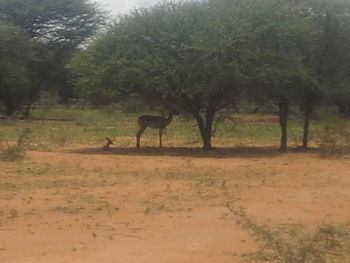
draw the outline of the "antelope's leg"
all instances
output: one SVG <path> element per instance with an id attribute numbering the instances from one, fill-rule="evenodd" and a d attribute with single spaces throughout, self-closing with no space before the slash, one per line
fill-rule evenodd
<path id="1" fill-rule="evenodd" d="M 160 149 L 162 146 L 162 138 L 163 130 L 161 127 L 159 130 L 159 135 Z"/>
<path id="2" fill-rule="evenodd" d="M 136 145 L 138 149 L 140 146 L 140 140 L 141 136 L 145 130 L 147 128 L 145 127 L 140 127 L 138 132 L 137 133 L 136 138 L 137 142 Z"/>

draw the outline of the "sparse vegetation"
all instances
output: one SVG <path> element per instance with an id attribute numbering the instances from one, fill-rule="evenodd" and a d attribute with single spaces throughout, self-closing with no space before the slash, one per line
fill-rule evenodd
<path id="1" fill-rule="evenodd" d="M 249 231 L 249 232 L 264 244 L 258 252 L 252 253 L 245 256 L 249 262 L 264 262 L 297 263 L 326 263 L 330 262 L 339 263 L 347 262 L 350 257 L 350 234 L 349 229 L 344 226 L 324 225 L 317 228 L 313 234 L 306 234 L 300 231 L 297 233 L 290 228 L 287 237 L 283 238 L 280 232 L 274 231 L 269 227 L 265 225 L 259 225 L 247 217 L 243 208 L 236 209 L 230 206 L 227 206 L 236 217 L 238 224 Z"/>
<path id="2" fill-rule="evenodd" d="M 320 133 L 319 146 L 321 155 L 326 156 L 341 156 L 350 153 L 350 123 L 348 119 L 336 116 L 327 116 L 320 126 Z"/>
<path id="3" fill-rule="evenodd" d="M 1 150 L 0 155 L 0 160 L 5 161 L 13 161 L 22 160 L 25 156 L 25 149 L 20 145 L 11 145 L 13 146 L 8 146 L 4 149 Z"/>
<path id="4" fill-rule="evenodd" d="M 271 157 L 258 154 L 254 157 L 236 155 L 232 158 L 212 155 L 206 157 L 201 150 L 194 151 L 192 155 L 149 155 L 145 152 L 127 152 L 127 156 L 112 151 L 105 155 L 99 144 L 85 152 L 71 151 L 39 152 L 27 150 L 28 158 L 23 162 L 0 162 L 0 223 L 2 228 L 11 227 L 13 231 L 3 231 L 4 246 L 17 245 L 25 246 L 25 251 L 31 251 L 25 238 L 40 234 L 38 240 L 49 238 L 54 232 L 65 248 L 77 247 L 77 253 L 108 251 L 109 246 L 94 248 L 94 239 L 114 245 L 114 242 L 132 244 L 137 240 L 147 240 L 139 249 L 139 258 L 151 248 L 162 253 L 168 253 L 157 249 L 163 243 L 179 249 L 178 256 L 185 256 L 183 244 L 202 242 L 205 251 L 198 247 L 192 257 L 200 259 L 203 254 L 211 260 L 224 257 L 227 261 L 249 260 L 253 262 L 311 262 L 345 262 L 349 258 L 346 253 L 349 225 L 337 228 L 335 223 L 330 226 L 323 225 L 317 232 L 312 229 L 319 224 L 304 225 L 298 214 L 293 219 L 301 226 L 279 228 L 280 220 L 290 219 L 293 215 L 281 215 L 267 224 L 250 220 L 249 227 L 235 224 L 237 218 L 244 222 L 238 215 L 230 216 L 224 206 L 229 200 L 242 205 L 256 203 L 255 212 L 260 210 L 260 204 L 269 203 L 269 211 L 263 213 L 279 214 L 278 209 L 289 204 L 291 198 L 297 198 L 299 194 L 320 192 L 315 200 L 308 196 L 300 205 L 305 207 L 310 220 L 317 222 L 321 219 L 317 211 L 322 211 L 322 220 L 327 221 L 327 210 L 334 205 L 333 210 L 342 215 L 348 196 L 347 192 L 346 159 L 334 160 L 320 160 L 316 155 L 290 154 Z M 256 253 L 243 250 L 247 242 L 257 250 L 262 241 L 265 245 Z M 44 246 L 48 254 L 40 254 L 40 258 L 53 258 L 53 247 Z M 303 172 L 291 170 L 292 165 L 285 166 L 291 159 L 297 167 L 307 167 Z M 335 188 L 344 193 L 329 201 L 329 196 Z M 26 257 L 4 250 L 5 257 Z M 21 230 L 21 240 L 9 236 Z M 267 197 L 254 191 L 266 188 Z M 88 247 L 75 243 L 75 238 L 81 239 Z M 35 252 L 43 251 L 41 244 L 36 243 Z M 110 258 L 119 253 L 113 250 L 108 253 Z M 32 140 L 36 133 L 31 133 L 25 141 Z M 159 148 L 149 148 L 149 152 L 156 153 Z M 23 219 L 27 223 L 22 227 L 17 227 Z M 225 254 L 221 255 L 222 248 L 226 243 Z M 321 169 L 315 178 L 314 169 Z M 301 184 L 295 187 L 295 179 Z M 305 261 L 298 257 L 304 255 Z M 312 209 L 317 206 L 316 214 Z"/>
<path id="5" fill-rule="evenodd" d="M 22 130 L 17 140 L 16 144 L 13 145 L 9 144 L 5 145 L 5 146 L 1 145 L 0 152 L 0 160 L 7 161 L 14 161 L 21 160 L 25 157 L 26 147 L 28 143 L 29 138 L 28 137 L 30 133 L 30 129 L 25 129 L 23 130 Z"/>

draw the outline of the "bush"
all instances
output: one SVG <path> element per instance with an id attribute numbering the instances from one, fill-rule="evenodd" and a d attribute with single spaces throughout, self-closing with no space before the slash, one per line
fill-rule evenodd
<path id="1" fill-rule="evenodd" d="M 350 234 L 349 230 L 346 226 L 332 225 L 321 225 L 316 230 L 311 233 L 307 233 L 298 229 L 291 229 L 286 233 L 284 230 L 284 234 L 279 231 L 274 231 L 266 225 L 259 225 L 247 217 L 244 209 L 240 208 L 234 208 L 228 205 L 231 212 L 236 216 L 237 222 L 240 226 L 249 231 L 254 237 L 263 242 L 262 246 L 257 252 L 246 254 L 245 257 L 248 262 L 295 263 L 325 263 L 329 262 L 340 263 L 349 262 L 350 254 Z"/>
<path id="2" fill-rule="evenodd" d="M 30 129 L 26 128 L 21 133 L 18 138 L 17 143 L 14 145 L 8 145 L 4 147 L 2 146 L 0 149 L 0 160 L 5 161 L 14 161 L 21 160 L 25 158 L 26 152 L 25 148 L 28 137 L 30 133 Z"/>
<path id="3" fill-rule="evenodd" d="M 22 160 L 25 156 L 25 150 L 23 146 L 16 144 L 17 145 L 8 146 L 3 150 L 0 153 L 0 160 L 5 161 L 13 161 Z"/>
<path id="4" fill-rule="evenodd" d="M 321 125 L 320 129 L 320 133 L 319 146 L 321 155 L 344 155 L 350 153 L 350 124 L 349 119 L 337 116 L 327 116 L 324 121 Z"/>

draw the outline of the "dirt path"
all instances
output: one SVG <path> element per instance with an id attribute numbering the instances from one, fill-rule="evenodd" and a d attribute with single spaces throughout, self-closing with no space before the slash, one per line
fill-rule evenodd
<path id="1" fill-rule="evenodd" d="M 236 223 L 237 219 L 226 206 L 243 207 L 249 218 L 260 224 L 266 224 L 275 229 L 297 225 L 306 229 L 325 224 L 335 224 L 350 227 L 350 159 L 321 159 L 315 154 L 292 154 L 263 156 L 203 156 L 115 154 L 65 152 L 30 152 L 27 160 L 16 163 L 0 163 L 0 263 L 65 262 L 118 262 L 183 263 L 241 262 L 246 258 L 242 255 L 256 251 L 263 242 Z"/>

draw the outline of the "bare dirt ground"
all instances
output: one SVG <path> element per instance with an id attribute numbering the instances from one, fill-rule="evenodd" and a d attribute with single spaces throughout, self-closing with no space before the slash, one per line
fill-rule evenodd
<path id="1" fill-rule="evenodd" d="M 198 150 L 186 151 L 182 149 L 159 149 L 155 148 L 142 150 L 115 149 L 107 153 L 92 149 L 79 148 L 54 152 L 28 152 L 28 157 L 22 162 L 0 162 L 0 262 L 17 263 L 48 262 L 52 263 L 75 262 L 88 263 L 92 262 L 153 263 L 210 263 L 243 262 L 247 255 L 261 248 L 263 241 L 239 224 L 234 209 L 244 209 L 246 216 L 256 224 L 267 225 L 272 229 L 283 231 L 294 229 L 301 231 L 310 231 L 324 224 L 350 227 L 350 158 L 324 159 L 313 153 L 296 153 L 280 154 L 276 149 L 260 150 L 255 149 L 239 152 L 226 150 L 204 155 Z"/>

